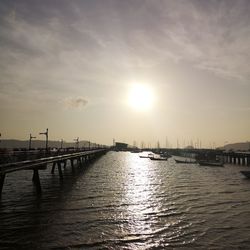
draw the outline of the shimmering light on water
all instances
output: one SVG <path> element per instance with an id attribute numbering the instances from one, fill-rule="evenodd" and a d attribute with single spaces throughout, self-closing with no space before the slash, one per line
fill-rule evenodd
<path id="1" fill-rule="evenodd" d="M 250 245 L 250 181 L 244 178 L 239 172 L 247 167 L 229 165 L 223 168 L 199 167 L 194 164 L 175 164 L 173 160 L 158 162 L 143 158 L 139 158 L 138 154 L 110 152 L 83 170 L 76 168 L 76 172 L 72 174 L 70 166 L 64 170 L 64 181 L 60 183 L 57 172 L 53 177 L 50 173 L 50 169 L 41 172 L 41 182 L 43 189 L 43 194 L 41 198 L 37 198 L 31 181 L 33 173 L 24 171 L 7 175 L 0 205 L 0 249 L 46 249 L 50 248 L 61 249 L 167 249 L 248 249 Z"/>

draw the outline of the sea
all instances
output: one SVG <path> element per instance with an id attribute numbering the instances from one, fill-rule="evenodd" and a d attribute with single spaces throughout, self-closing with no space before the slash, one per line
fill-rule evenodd
<path id="1" fill-rule="evenodd" d="M 64 179 L 60 180 L 58 172 L 51 174 L 51 167 L 39 171 L 42 189 L 42 195 L 37 197 L 35 188 L 32 182 L 32 171 L 21 171 L 8 174 L 5 179 L 0 206 L 0 249 L 137 249 L 250 249 L 250 179 L 245 178 L 239 171 L 249 169 L 247 166 L 227 165 L 223 167 L 206 167 L 195 164 L 176 164 L 173 156 L 166 161 L 153 161 L 147 158 L 140 158 L 138 153 L 122 152 L 109 152 L 93 162 L 80 168 L 76 166 L 74 173 L 69 165 L 63 170 Z"/>

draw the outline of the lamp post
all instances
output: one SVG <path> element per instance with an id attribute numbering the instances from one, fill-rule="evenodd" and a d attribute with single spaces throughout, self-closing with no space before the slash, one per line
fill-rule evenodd
<path id="1" fill-rule="evenodd" d="M 46 132 L 42 132 L 38 134 L 43 135 L 47 136 L 46 137 L 46 146 L 45 147 L 47 152 L 48 150 L 48 129 L 47 127 Z"/>
<path id="2" fill-rule="evenodd" d="M 75 139 L 73 140 L 76 141 L 76 149 L 80 148 L 79 147 L 79 137 L 78 137 Z"/>
<path id="3" fill-rule="evenodd" d="M 61 143 L 60 147 L 62 150 L 63 146 L 63 139 L 61 139 Z"/>
<path id="4" fill-rule="evenodd" d="M 32 139 L 33 139 L 37 138 L 31 135 L 33 134 L 30 134 L 29 143 L 29 150 L 31 150 L 31 143 Z"/>

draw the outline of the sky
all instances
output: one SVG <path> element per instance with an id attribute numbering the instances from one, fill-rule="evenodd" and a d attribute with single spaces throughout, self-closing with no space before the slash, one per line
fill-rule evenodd
<path id="1" fill-rule="evenodd" d="M 194 143 L 207 147 L 213 147 L 235 142 L 250 141 L 250 1 L 246 0 L 205 1 L 193 0 L 81 0 L 43 0 L 17 1 L 0 0 L 0 127 L 1 139 L 28 139 L 30 133 L 40 139 L 39 132 L 43 132 L 49 127 L 49 139 L 72 141 L 77 137 L 81 140 L 90 140 L 97 143 L 111 145 L 113 138 L 117 141 L 155 146 L 159 140 L 162 147 L 166 145 L 176 147 L 178 139 L 179 146 L 185 146 Z M 149 87 L 155 100 L 149 110 L 140 110 L 128 104 L 129 94 L 135 84 Z"/>

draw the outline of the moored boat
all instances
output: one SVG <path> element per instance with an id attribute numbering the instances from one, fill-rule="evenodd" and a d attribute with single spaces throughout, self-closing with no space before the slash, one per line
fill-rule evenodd
<path id="1" fill-rule="evenodd" d="M 250 171 L 240 171 L 245 177 L 250 178 Z"/>
<path id="2" fill-rule="evenodd" d="M 176 163 L 190 164 L 195 164 L 198 162 L 194 161 L 180 160 L 174 159 Z"/>
<path id="3" fill-rule="evenodd" d="M 149 155 L 139 155 L 140 158 L 147 158 L 154 157 L 154 154 L 152 153 L 147 154 Z"/>
<path id="4" fill-rule="evenodd" d="M 153 156 L 155 157 L 148 157 L 152 160 L 159 161 L 167 161 L 169 157 L 157 157 Z"/>

